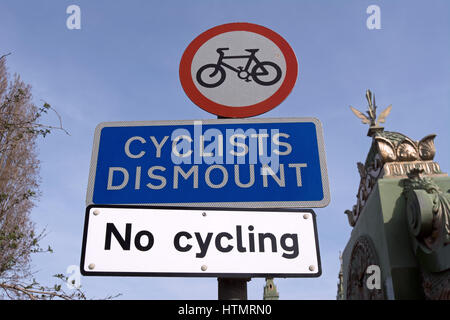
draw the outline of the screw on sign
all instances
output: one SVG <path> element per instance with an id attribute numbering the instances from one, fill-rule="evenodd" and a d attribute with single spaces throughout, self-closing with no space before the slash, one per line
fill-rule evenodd
<path id="1" fill-rule="evenodd" d="M 206 31 L 193 40 L 184 52 L 180 64 L 180 80 L 184 90 L 188 96 L 193 102 L 206 111 L 222 117 L 237 118 L 252 117 L 266 112 L 274 108 L 282 102 L 291 92 L 296 81 L 298 70 L 297 59 L 290 45 L 280 35 L 269 29 L 259 25 L 247 23 L 231 23 L 214 27 Z"/>

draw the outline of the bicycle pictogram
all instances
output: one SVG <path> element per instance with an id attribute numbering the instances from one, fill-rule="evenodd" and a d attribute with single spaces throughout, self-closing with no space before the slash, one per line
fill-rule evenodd
<path id="1" fill-rule="evenodd" d="M 247 82 L 253 81 L 260 85 L 267 86 L 273 85 L 281 79 L 282 75 L 282 70 L 276 63 L 269 61 L 261 61 L 255 56 L 259 49 L 244 49 L 251 54 L 247 55 L 225 56 L 224 51 L 229 50 L 229 48 L 219 48 L 216 50 L 219 55 L 217 63 L 206 64 L 197 71 L 196 78 L 198 83 L 204 87 L 209 88 L 214 88 L 220 86 L 225 81 L 226 75 L 225 67 L 235 72 L 239 78 Z M 227 59 L 247 59 L 245 66 L 238 66 L 237 68 L 223 61 Z"/>

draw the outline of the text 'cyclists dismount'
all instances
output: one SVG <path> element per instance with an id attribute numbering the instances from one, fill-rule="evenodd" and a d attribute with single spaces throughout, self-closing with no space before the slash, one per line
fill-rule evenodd
<path id="1" fill-rule="evenodd" d="M 203 109 L 218 116 L 234 118 L 252 117 L 266 112 L 277 106 L 288 96 L 296 82 L 298 67 L 296 56 L 287 41 L 273 31 L 263 26 L 247 23 L 230 23 L 209 29 L 192 41 L 183 54 L 180 64 L 180 80 L 185 92 L 192 101 Z"/>

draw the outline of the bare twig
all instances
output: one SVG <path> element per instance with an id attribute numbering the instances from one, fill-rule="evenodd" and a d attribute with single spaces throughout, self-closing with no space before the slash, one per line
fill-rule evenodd
<path id="1" fill-rule="evenodd" d="M 7 54 L 1 56 L 0 59 L 0 60 L 10 55 L 11 55 L 11 53 L 7 53 Z"/>
<path id="2" fill-rule="evenodd" d="M 45 297 L 53 298 L 57 297 L 66 300 L 71 300 L 74 298 L 70 295 L 68 295 L 64 293 L 59 293 L 54 291 L 40 290 L 35 289 L 22 286 L 23 285 L 14 284 L 0 283 L 0 287 L 5 291 L 9 291 L 18 292 L 23 294 L 32 300 L 36 300 L 41 299 L 42 296 L 47 296 Z"/>
<path id="3" fill-rule="evenodd" d="M 46 106 L 55 113 L 58 118 L 59 122 L 59 127 L 47 126 L 43 125 L 41 126 L 46 127 L 52 129 L 56 129 L 64 131 L 67 135 L 71 135 L 70 134 L 66 129 L 65 130 L 62 124 L 62 118 L 58 112 L 52 107 L 48 103 L 41 99 L 41 100 L 44 104 L 44 106 Z"/>

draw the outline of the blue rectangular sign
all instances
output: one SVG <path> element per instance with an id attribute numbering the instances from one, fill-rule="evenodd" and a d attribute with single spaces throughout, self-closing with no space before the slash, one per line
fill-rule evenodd
<path id="1" fill-rule="evenodd" d="M 96 127 L 87 196 L 87 204 L 122 204 L 259 208 L 306 208 L 327 206 L 330 200 L 321 122 L 313 118 L 284 118 L 278 119 L 260 118 L 256 119 L 232 119 L 101 123 Z"/>

